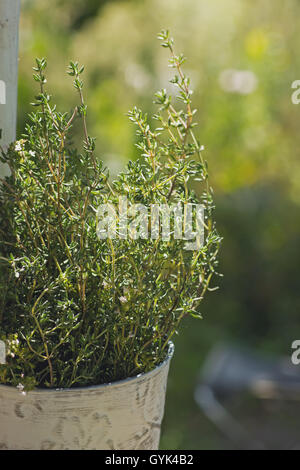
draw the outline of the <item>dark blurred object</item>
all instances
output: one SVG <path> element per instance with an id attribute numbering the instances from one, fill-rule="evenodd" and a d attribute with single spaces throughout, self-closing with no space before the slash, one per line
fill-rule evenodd
<path id="1" fill-rule="evenodd" d="M 195 391 L 195 398 L 196 402 L 210 420 L 239 448 L 266 449 L 297 449 L 300 445 L 300 403 L 300 370 L 291 363 L 290 359 L 281 357 L 269 359 L 260 356 L 249 350 L 228 345 L 218 345 L 210 353 L 202 369 L 200 379 Z"/>
<path id="2" fill-rule="evenodd" d="M 100 10 L 108 3 L 112 3 L 113 0 L 73 0 L 72 5 L 72 10 L 71 17 L 72 19 L 71 24 L 71 28 L 75 30 L 80 29 L 88 20 L 92 19 L 97 15 L 98 15 Z M 62 5 L 66 4 L 70 4 L 69 0 L 59 0 Z"/>

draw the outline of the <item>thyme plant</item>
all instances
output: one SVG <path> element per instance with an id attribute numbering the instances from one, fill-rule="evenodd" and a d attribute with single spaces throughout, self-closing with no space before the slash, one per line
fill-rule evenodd
<path id="1" fill-rule="evenodd" d="M 208 166 L 202 155 L 202 147 L 194 132 L 194 110 L 192 106 L 190 83 L 182 68 L 185 58 L 174 53 L 173 40 L 167 31 L 162 31 L 159 38 L 170 53 L 169 65 L 175 70 L 171 82 L 179 92 L 174 99 L 164 89 L 156 93 L 157 113 L 150 119 L 135 107 L 128 115 L 137 129 L 140 158 L 129 163 L 125 171 L 114 181 L 110 182 L 108 172 L 95 152 L 95 140 L 89 136 L 87 124 L 87 107 L 83 92 L 83 68 L 71 61 L 68 70 L 78 94 L 79 104 L 70 114 L 58 111 L 46 89 L 46 60 L 37 58 L 34 77 L 39 86 L 39 92 L 23 138 L 2 153 L 1 160 L 10 166 L 11 176 L 0 179 L 0 339 L 6 343 L 7 361 L 0 368 L 0 383 L 23 387 L 27 390 L 37 387 L 71 387 L 107 383 L 149 371 L 162 362 L 166 356 L 169 342 L 186 316 L 201 318 L 199 306 L 216 271 L 220 240 L 213 218 L 213 195 L 208 180 Z M 172 236 L 167 240 L 160 238 L 98 238 L 96 210 L 103 203 L 118 205 L 120 196 L 127 197 L 128 203 L 153 204 L 201 203 L 205 208 L 205 242 L 198 250 L 190 251 L 184 249 L 185 242 Z M 83 144 L 81 149 L 72 148 L 72 128 L 75 120 L 82 120 Z M 198 197 L 193 188 L 197 187 Z"/>

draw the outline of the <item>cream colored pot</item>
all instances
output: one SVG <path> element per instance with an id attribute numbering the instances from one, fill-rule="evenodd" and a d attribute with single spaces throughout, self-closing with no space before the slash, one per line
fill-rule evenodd
<path id="1" fill-rule="evenodd" d="M 16 388 L 0 385 L 0 449 L 21 450 L 63 450 L 67 449 L 76 450 L 122 450 L 143 449 L 154 450 L 158 449 L 160 437 L 160 429 L 164 411 L 165 397 L 169 367 L 174 348 L 171 343 L 166 361 L 149 373 L 115 383 L 86 388 L 53 390 L 39 389 L 23 394 Z"/>

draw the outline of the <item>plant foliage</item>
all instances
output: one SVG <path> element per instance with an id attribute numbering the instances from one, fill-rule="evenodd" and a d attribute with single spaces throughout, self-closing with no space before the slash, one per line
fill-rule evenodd
<path id="1" fill-rule="evenodd" d="M 11 176 L 0 180 L 1 199 L 0 212 L 0 339 L 7 343 L 7 363 L 0 366 L 0 382 L 30 389 L 34 387 L 71 387 L 107 383 L 151 370 L 165 358 L 169 341 L 177 331 L 180 323 L 186 316 L 200 317 L 199 305 L 216 271 L 220 239 L 213 220 L 213 196 L 208 180 L 207 164 L 202 155 L 202 147 L 194 133 L 194 111 L 191 101 L 190 81 L 183 72 L 184 57 L 175 55 L 169 31 L 162 31 L 159 38 L 171 54 L 169 64 L 174 70 L 172 81 L 178 92 L 175 98 L 162 89 L 156 94 L 157 114 L 150 119 L 135 107 L 128 116 L 137 128 L 140 160 L 129 162 L 127 169 L 115 181 L 110 182 L 108 173 L 95 151 L 95 140 L 88 135 L 82 77 L 84 69 L 72 61 L 68 70 L 79 96 L 79 104 L 70 114 L 58 111 L 46 89 L 46 60 L 37 58 L 34 79 L 39 85 L 39 93 L 34 103 L 35 111 L 29 116 L 30 122 L 22 139 L 2 153 L 2 160 L 11 168 Z M 96 209 L 103 203 L 118 204 L 119 196 L 126 196 L 130 203 L 150 204 L 201 203 L 205 208 L 205 243 L 198 251 L 184 250 L 184 240 L 171 239 L 98 239 Z M 72 147 L 72 126 L 76 120 L 81 120 L 83 129 L 83 148 L 78 150 Z M 196 196 L 191 183 L 196 180 L 202 184 L 202 195 Z"/>

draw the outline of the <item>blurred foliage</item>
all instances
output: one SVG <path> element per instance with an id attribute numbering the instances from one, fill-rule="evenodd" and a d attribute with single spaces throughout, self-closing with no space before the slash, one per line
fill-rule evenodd
<path id="1" fill-rule="evenodd" d="M 188 56 L 188 64 L 196 93 L 195 100 L 199 110 L 198 118 L 202 128 L 203 141 L 209 150 L 210 163 L 218 186 L 227 192 L 271 178 L 287 188 L 289 195 L 298 202 L 300 165 L 296 150 L 299 146 L 298 119 L 299 109 L 291 103 L 291 83 L 297 76 L 297 65 L 300 60 L 297 54 L 297 22 L 300 6 L 298 0 L 276 1 L 269 1 L 215 0 L 211 2 L 188 0 L 184 2 L 177 0 L 112 1 L 108 2 L 55 0 L 51 3 L 51 15 L 49 15 L 49 4 L 46 0 L 24 2 L 21 27 L 20 94 L 21 105 L 20 128 L 24 125 L 24 118 L 32 93 L 30 77 L 33 56 L 47 56 L 50 66 L 50 85 L 63 105 L 72 105 L 72 97 L 67 94 L 63 78 L 66 65 L 71 57 L 85 64 L 89 74 L 89 99 L 92 129 L 99 142 L 99 149 L 113 168 L 132 155 L 134 134 L 124 115 L 133 103 L 151 109 L 154 91 L 166 80 L 162 54 L 154 45 L 156 32 L 164 25 L 175 31 L 182 49 Z M 257 80 L 257 88 L 250 94 L 224 92 L 220 85 L 220 74 L 227 69 L 252 71 Z M 86 19 L 88 12 L 96 12 L 95 3 L 99 6 L 98 13 Z M 82 10 L 82 21 L 77 17 Z M 115 138 L 116 130 L 120 138 Z"/>
<path id="2" fill-rule="evenodd" d="M 173 448 L 222 447 L 221 443 L 193 403 L 192 395 L 196 372 L 209 348 L 219 339 L 230 339 L 253 345 L 258 349 L 289 354 L 291 341 L 298 336 L 299 287 L 298 276 L 299 257 L 300 149 L 300 107 L 291 103 L 291 83 L 300 77 L 300 57 L 297 46 L 300 23 L 300 2 L 296 0 L 226 0 L 184 0 L 133 0 L 113 1 L 53 0 L 50 7 L 46 0 L 24 0 L 21 27 L 19 132 L 23 130 L 25 117 L 32 99 L 31 65 L 35 56 L 47 56 L 49 63 L 49 88 L 55 91 L 57 101 L 64 107 L 73 106 L 72 98 L 66 91 L 63 75 L 70 57 L 84 63 L 89 76 L 90 130 L 97 137 L 98 151 L 113 173 L 118 172 L 127 160 L 136 156 L 134 132 L 124 115 L 133 104 L 152 112 L 154 91 L 166 82 L 163 53 L 154 45 L 156 32 L 165 26 L 173 31 L 182 50 L 188 57 L 187 65 L 195 92 L 194 101 L 198 111 L 202 142 L 205 146 L 216 193 L 219 230 L 225 239 L 222 251 L 222 271 L 225 275 L 219 293 L 208 298 L 203 306 L 205 322 L 184 331 L 178 338 L 177 349 L 171 372 L 163 446 Z"/>

